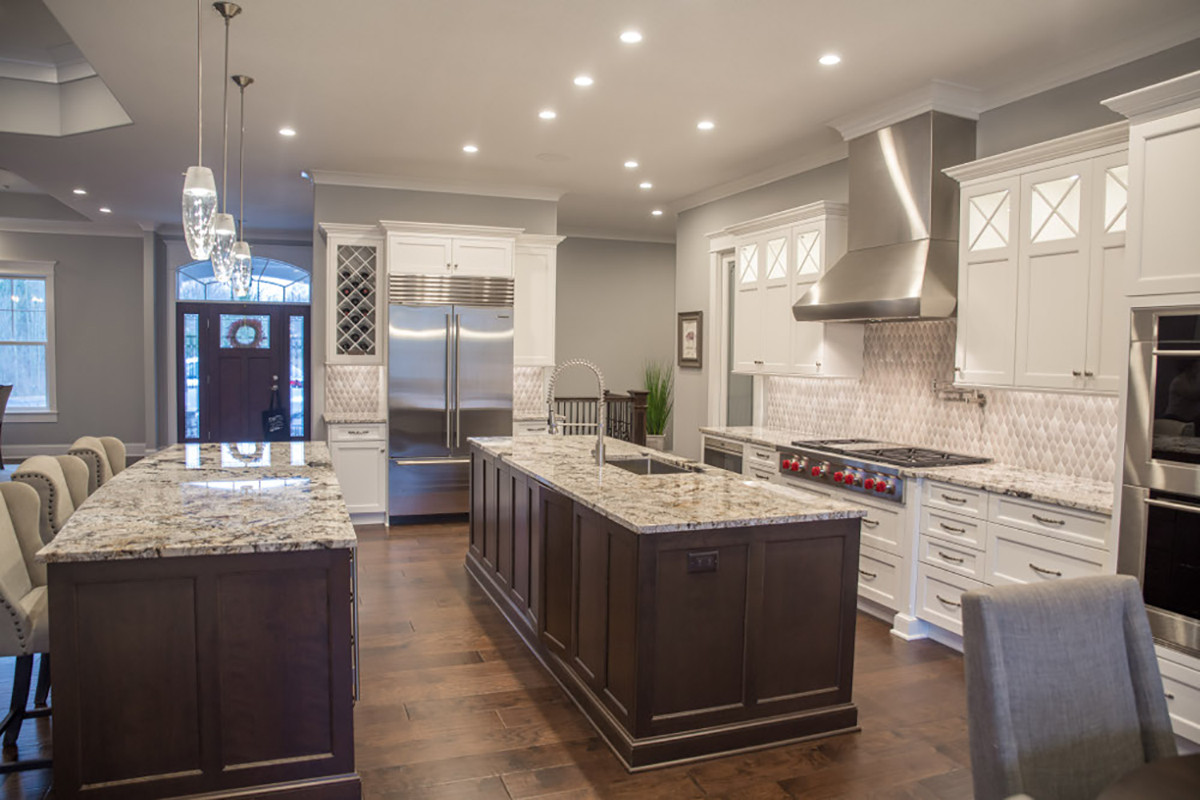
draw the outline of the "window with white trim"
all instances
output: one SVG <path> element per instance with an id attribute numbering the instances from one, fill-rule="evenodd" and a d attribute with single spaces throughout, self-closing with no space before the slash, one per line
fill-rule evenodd
<path id="1" fill-rule="evenodd" d="M 13 388 L 6 411 L 13 414 L 53 413 L 56 409 L 54 347 L 54 303 L 53 262 L 0 261 L 0 384 L 11 384 Z"/>

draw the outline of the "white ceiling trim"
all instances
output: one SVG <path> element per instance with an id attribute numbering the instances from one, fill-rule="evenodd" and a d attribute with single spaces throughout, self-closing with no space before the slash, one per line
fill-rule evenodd
<path id="1" fill-rule="evenodd" d="M 847 141 L 930 111 L 938 111 L 977 121 L 983 108 L 981 93 L 975 88 L 940 80 L 933 80 L 927 85 L 907 94 L 894 97 L 879 105 L 834 119 L 828 123 Z"/>
<path id="2" fill-rule="evenodd" d="M 1109 108 L 1137 122 L 1145 121 L 1153 117 L 1177 111 L 1176 107 L 1184 104 L 1193 105 L 1200 99 L 1200 70 L 1102 101 Z"/>
<path id="3" fill-rule="evenodd" d="M 729 226 L 720 232 L 709 234 L 710 239 L 725 233 L 736 236 L 764 231 L 808 221 L 827 216 L 847 217 L 848 213 L 848 205 L 843 203 L 817 201 L 805 205 L 763 216 L 750 221 Z"/>
<path id="4" fill-rule="evenodd" d="M 1099 49 L 1083 58 L 1062 65 L 1058 68 L 1040 72 L 1036 77 L 1024 82 L 1018 82 L 985 94 L 983 110 L 990 110 L 1103 72 L 1188 42 L 1200 37 L 1200 18 L 1181 24 L 1173 24 L 1115 47 Z"/>
<path id="5" fill-rule="evenodd" d="M 8 218 L 0 217 L 0 232 L 65 235 L 130 238 L 142 238 L 143 232 L 139 226 L 110 226 L 98 227 L 96 223 L 76 221 L 36 220 L 20 218 Z"/>
<path id="6" fill-rule="evenodd" d="M 845 142 L 827 148 L 809 153 L 802 157 L 778 164 L 756 173 L 708 188 L 680 198 L 667 204 L 666 208 L 676 215 L 686 210 L 697 207 L 789 177 L 821 167 L 844 159 L 849 155 Z"/>
<path id="7" fill-rule="evenodd" d="M 394 176 L 323 170 L 307 170 L 314 185 L 329 185 L 462 194 L 558 202 L 565 192 L 539 187 L 508 185 L 471 184 L 406 178 Z"/>
<path id="8" fill-rule="evenodd" d="M 572 227 L 564 228 L 560 227 L 559 233 L 563 239 L 593 239 L 613 241 L 622 241 L 675 245 L 674 231 L 670 235 L 664 234 L 660 236 L 651 234 L 628 232 L 624 233 L 607 229 L 596 229 L 584 227 Z"/>

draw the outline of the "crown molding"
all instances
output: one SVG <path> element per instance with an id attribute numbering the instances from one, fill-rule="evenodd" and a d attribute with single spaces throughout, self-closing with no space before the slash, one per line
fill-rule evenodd
<path id="1" fill-rule="evenodd" d="M 770 214 L 747 221 L 731 225 L 718 232 L 708 234 L 709 239 L 725 234 L 739 236 L 830 216 L 846 218 L 848 211 L 847 204 L 834 202 L 818 201 L 816 202 Z"/>
<path id="2" fill-rule="evenodd" d="M 1186 110 L 1200 106 L 1200 70 L 1102 101 L 1104 105 L 1136 122 Z"/>
<path id="3" fill-rule="evenodd" d="M 376 238 L 382 238 L 385 232 L 379 224 L 355 224 L 319 222 L 317 226 L 323 238 L 332 235 L 349 237 Z"/>
<path id="4" fill-rule="evenodd" d="M 560 232 L 564 239 L 586 239 L 674 245 L 676 241 L 673 230 L 670 234 L 653 234 L 637 231 L 623 231 L 608 229 L 580 227 L 560 226 Z"/>
<path id="5" fill-rule="evenodd" d="M 1013 83 L 985 94 L 985 110 L 990 110 L 1097 74 L 1158 53 L 1200 37 L 1200 18 L 1195 18 L 1180 24 L 1176 23 L 1113 47 L 1098 48 L 1084 57 L 1052 69 L 1040 71 L 1037 76 L 1023 82 Z"/>
<path id="6" fill-rule="evenodd" d="M 381 220 L 378 225 L 388 233 L 401 233 L 419 235 L 500 237 L 515 239 L 524 232 L 525 228 L 504 227 L 422 222 Z"/>
<path id="7" fill-rule="evenodd" d="M 518 248 L 525 247 L 542 247 L 551 246 L 555 247 L 567 237 L 554 234 L 543 234 L 521 233 L 516 240 L 516 245 Z"/>
<path id="8" fill-rule="evenodd" d="M 907 94 L 896 96 L 877 106 L 840 117 L 827 123 L 841 134 L 843 139 L 847 141 L 927 112 L 936 111 L 977 121 L 983 109 L 982 94 L 975 88 L 940 80 L 933 80 L 927 85 Z"/>
<path id="9" fill-rule="evenodd" d="M 987 177 L 991 177 L 1037 165 L 1042 166 L 1053 160 L 1067 158 L 1104 149 L 1117 151 L 1128 148 L 1129 132 L 1129 122 L 1122 121 L 1104 126 L 1061 137 L 963 164 L 943 169 L 945 174 L 961 183 Z"/>
<path id="10" fill-rule="evenodd" d="M 461 183 L 383 175 L 321 170 L 307 170 L 314 185 L 326 185 L 472 195 L 557 202 L 565 192 L 548 188 L 517 185 Z"/>
<path id="11" fill-rule="evenodd" d="M 22 218 L 0 217 L 0 232 L 57 235 L 88 236 L 142 239 L 143 232 L 140 227 L 110 226 L 98 227 L 96 223 L 80 221 L 35 220 Z"/>
<path id="12" fill-rule="evenodd" d="M 775 165 L 753 174 L 704 189 L 671 202 L 665 207 L 675 214 L 753 189 L 848 158 L 848 150 L 844 141 L 835 145 L 808 153 L 801 157 Z"/>

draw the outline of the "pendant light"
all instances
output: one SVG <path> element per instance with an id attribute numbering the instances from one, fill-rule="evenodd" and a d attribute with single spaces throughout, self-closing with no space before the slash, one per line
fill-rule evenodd
<path id="1" fill-rule="evenodd" d="M 233 269 L 233 256 L 232 249 L 237 237 L 237 227 L 234 217 L 226 211 L 227 200 L 228 144 L 228 99 L 229 73 L 229 47 L 230 25 L 232 18 L 241 13 L 241 7 L 231 2 L 216 2 L 212 5 L 224 19 L 225 27 L 225 36 L 223 110 L 223 152 L 222 167 L 223 171 L 220 200 L 221 212 L 215 215 L 213 222 L 213 244 L 210 257 L 215 279 L 223 283 L 228 283 Z"/>
<path id="2" fill-rule="evenodd" d="M 235 242 L 232 249 L 234 265 L 231 277 L 231 286 L 234 297 L 238 299 L 246 299 L 250 293 L 252 278 L 252 258 L 249 244 L 245 241 L 244 218 L 244 145 L 245 131 L 244 100 L 246 87 L 253 83 L 254 78 L 244 75 L 234 75 L 231 80 L 239 86 L 240 94 L 239 180 L 239 240 Z"/>
<path id="3" fill-rule="evenodd" d="M 197 165 L 188 168 L 182 193 L 182 220 L 188 250 L 193 259 L 202 260 L 209 257 L 213 241 L 213 221 L 218 199 L 212 170 L 202 165 L 202 1 L 197 0 L 197 30 L 198 80 L 197 103 L 198 145 Z"/>

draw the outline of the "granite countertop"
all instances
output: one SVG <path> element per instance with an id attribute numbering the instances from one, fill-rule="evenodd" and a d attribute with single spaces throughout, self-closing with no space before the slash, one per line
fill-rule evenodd
<path id="1" fill-rule="evenodd" d="M 52 542 L 36 555 L 43 562 L 74 562 L 353 548 L 358 544 L 331 462 L 328 447 L 322 442 L 278 442 L 266 444 L 194 444 L 174 446 L 134 463 L 95 492 L 75 512 Z"/>
<path id="2" fill-rule="evenodd" d="M 381 411 L 374 412 L 327 412 L 322 415 L 325 423 L 330 424 L 348 424 L 387 423 L 388 421 L 386 413 Z"/>
<path id="3" fill-rule="evenodd" d="M 597 466 L 591 453 L 596 441 L 590 436 L 540 436 L 532 437 L 501 437 L 470 439 L 476 446 L 562 492 L 577 502 L 640 534 L 864 517 L 866 512 L 858 505 L 809 492 L 761 491 L 769 484 L 746 480 L 722 470 L 700 466 L 702 471 L 665 475 L 637 475 L 610 464 Z M 606 437 L 606 458 L 637 457 L 647 452 L 666 462 L 693 464 L 687 460 Z"/>
<path id="4" fill-rule="evenodd" d="M 1114 502 L 1114 486 L 1107 482 L 1035 470 L 1014 465 L 993 462 L 988 464 L 924 468 L 900 468 L 900 474 L 907 477 L 934 479 L 965 487 L 1012 495 L 1059 506 L 1111 516 Z M 748 426 L 702 427 L 700 432 L 767 446 L 790 445 L 793 440 L 822 438 L 820 434 L 789 432 L 776 429 Z"/>

